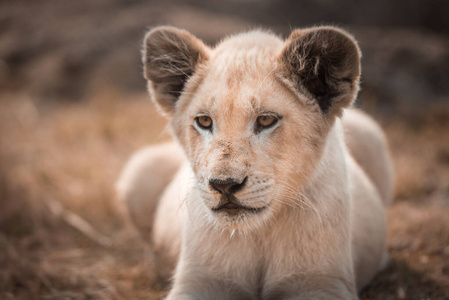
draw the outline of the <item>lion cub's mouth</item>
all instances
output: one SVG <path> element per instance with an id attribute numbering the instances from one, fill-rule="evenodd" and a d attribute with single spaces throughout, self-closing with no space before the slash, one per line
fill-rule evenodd
<path id="1" fill-rule="evenodd" d="M 235 199 L 229 200 L 231 199 L 225 199 L 219 202 L 221 203 L 216 207 L 211 209 L 213 210 L 211 211 L 218 212 L 225 212 L 232 215 L 235 215 L 242 212 L 258 213 L 263 211 L 266 207 L 266 206 L 256 208 L 254 207 L 250 207 L 242 205 L 236 202 Z"/>

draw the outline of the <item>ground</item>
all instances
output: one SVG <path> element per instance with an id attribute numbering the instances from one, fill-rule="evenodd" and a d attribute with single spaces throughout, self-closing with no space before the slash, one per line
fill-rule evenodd
<path id="1" fill-rule="evenodd" d="M 139 235 L 128 223 L 114 196 L 114 182 L 130 153 L 145 145 L 166 140 L 165 122 L 157 113 L 145 94 L 129 96 L 112 91 L 101 91 L 86 101 L 61 105 L 42 105 L 20 94 L 3 94 L 0 98 L 0 264 L 0 299 L 160 299 L 163 292 L 155 280 L 151 260 L 151 248 L 144 243 Z M 449 299 L 449 174 L 449 110 L 443 106 L 406 118 L 400 117 L 384 119 L 382 124 L 388 134 L 397 173 L 395 200 L 388 210 L 389 233 L 388 246 L 391 256 L 391 263 L 362 294 L 362 299 Z"/>

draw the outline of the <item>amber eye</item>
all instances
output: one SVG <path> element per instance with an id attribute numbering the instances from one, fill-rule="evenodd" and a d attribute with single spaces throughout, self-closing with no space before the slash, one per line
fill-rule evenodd
<path id="1" fill-rule="evenodd" d="M 257 127 L 259 132 L 262 129 L 270 128 L 271 127 L 277 123 L 278 119 L 278 118 L 272 115 L 262 115 L 257 118 Z"/>
<path id="2" fill-rule="evenodd" d="M 199 116 L 195 118 L 195 120 L 198 126 L 203 129 L 211 129 L 212 125 L 212 119 L 208 116 Z"/>

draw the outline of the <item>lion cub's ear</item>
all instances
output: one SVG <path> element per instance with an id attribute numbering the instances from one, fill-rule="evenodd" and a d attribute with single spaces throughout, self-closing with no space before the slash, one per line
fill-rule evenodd
<path id="1" fill-rule="evenodd" d="M 360 51 L 353 37 L 342 30 L 332 27 L 318 27 L 309 29 L 293 31 L 288 39 L 279 57 L 282 77 L 292 83 L 294 88 L 309 98 L 317 102 L 323 113 L 330 115 L 340 115 L 343 108 L 349 106 L 355 98 L 359 88 L 360 66 Z"/>
<path id="2" fill-rule="evenodd" d="M 162 111 L 168 114 L 171 114 L 188 78 L 193 74 L 198 64 L 208 59 L 208 49 L 202 42 L 185 30 L 181 30 L 173 27 L 161 26 L 150 31 L 145 35 L 143 56 L 144 72 L 144 76 L 149 82 L 149 89 L 153 99 Z"/>

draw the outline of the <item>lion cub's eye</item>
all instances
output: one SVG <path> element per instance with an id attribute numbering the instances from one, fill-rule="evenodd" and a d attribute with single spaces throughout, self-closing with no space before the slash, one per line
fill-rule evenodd
<path id="1" fill-rule="evenodd" d="M 273 115 L 268 114 L 266 115 L 262 115 L 257 118 L 257 121 L 256 132 L 259 132 L 264 129 L 267 129 L 273 126 L 278 122 L 279 119 L 280 118 Z"/>
<path id="2" fill-rule="evenodd" d="M 212 119 L 208 116 L 199 116 L 195 118 L 195 120 L 198 126 L 203 129 L 211 129 L 213 123 Z"/>

